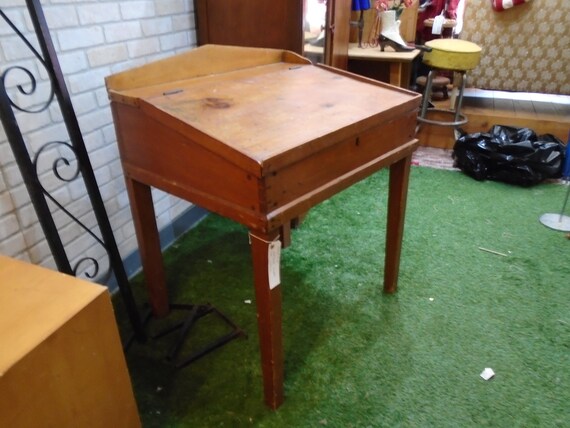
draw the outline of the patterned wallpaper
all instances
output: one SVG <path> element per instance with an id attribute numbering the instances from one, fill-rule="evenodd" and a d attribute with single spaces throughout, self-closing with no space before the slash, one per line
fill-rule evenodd
<path id="1" fill-rule="evenodd" d="M 493 11 L 491 0 L 467 0 L 464 18 L 464 27 L 460 37 L 478 44 L 483 49 L 480 65 L 469 73 L 468 86 L 486 89 L 512 91 L 549 93 L 570 95 L 570 0 L 534 0 L 501 12 Z"/>

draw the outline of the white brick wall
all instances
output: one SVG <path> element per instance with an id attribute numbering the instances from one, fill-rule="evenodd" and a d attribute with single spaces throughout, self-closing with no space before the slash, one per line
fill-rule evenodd
<path id="1" fill-rule="evenodd" d="M 83 136 L 118 244 L 121 255 L 125 257 L 137 249 L 137 245 L 119 159 L 115 134 L 104 82 L 105 76 L 195 47 L 196 43 L 192 0 L 42 0 L 43 9 Z M 53 268 L 55 264 L 3 130 L 0 126 L 0 253 Z M 16 102 L 26 105 L 42 103 L 46 95 L 46 74 L 33 55 L 0 17 L 0 75 L 13 65 L 24 66 L 34 73 L 40 84 L 33 98 L 11 91 L 11 95 Z M 18 113 L 17 117 L 29 150 L 34 153 L 48 141 L 69 141 L 62 123 L 61 113 L 52 105 L 46 112 L 31 115 Z M 49 167 L 42 169 L 43 184 L 63 202 L 69 211 L 90 227 L 95 223 L 82 179 L 65 184 L 55 178 Z M 99 245 L 80 231 L 63 212 L 52 209 L 56 223 L 71 251 L 70 258 L 75 259 L 81 256 L 101 256 Z M 159 191 L 153 191 L 159 228 L 168 225 L 189 207 L 188 203 Z M 1 9 L 28 38 L 34 46 L 38 48 L 24 0 L 1 0 Z M 8 86 L 30 82 L 24 76 L 13 71 L 8 74 Z"/>

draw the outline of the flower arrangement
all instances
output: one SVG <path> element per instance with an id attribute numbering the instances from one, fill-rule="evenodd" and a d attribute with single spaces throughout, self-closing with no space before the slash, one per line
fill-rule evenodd
<path id="1" fill-rule="evenodd" d="M 385 11 L 394 10 L 396 13 L 396 18 L 397 20 L 405 8 L 411 6 L 414 0 L 375 0 L 374 4 L 374 8 L 380 13 Z"/>

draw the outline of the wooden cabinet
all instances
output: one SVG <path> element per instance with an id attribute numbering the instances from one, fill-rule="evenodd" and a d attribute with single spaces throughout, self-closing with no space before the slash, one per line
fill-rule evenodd
<path id="1" fill-rule="evenodd" d="M 351 0 L 329 0 L 327 7 L 326 30 L 324 60 L 325 64 L 338 68 L 346 70 L 348 62 L 348 51 L 350 31 L 351 9 Z"/>
<path id="2" fill-rule="evenodd" d="M 283 49 L 303 54 L 304 48 L 303 26 L 304 22 L 304 0 L 231 0 L 195 0 L 195 11 L 198 45 L 215 44 Z M 351 11 L 351 0 L 328 0 L 325 30 L 324 63 L 346 70 L 348 54 L 349 26 Z"/>
<path id="3" fill-rule="evenodd" d="M 302 22 L 303 18 L 303 0 L 231 0 L 195 0 L 195 15 L 198 41 L 198 45 L 211 44 L 217 44 L 285 49 L 302 54 L 303 44 Z"/>
<path id="4" fill-rule="evenodd" d="M 0 256 L 0 366 L 0 427 L 140 427 L 140 422 L 107 288 L 60 273 Z"/>

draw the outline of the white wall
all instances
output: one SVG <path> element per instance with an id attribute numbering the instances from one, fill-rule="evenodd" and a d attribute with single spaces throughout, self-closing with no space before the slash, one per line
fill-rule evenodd
<path id="1" fill-rule="evenodd" d="M 137 249 L 137 245 L 117 148 L 116 139 L 104 81 L 104 76 L 193 48 L 196 44 L 192 0 L 42 0 L 42 5 L 89 155 L 122 257 L 126 257 Z M 55 265 L 3 129 L 0 126 L 0 253 L 54 269 Z M 26 105 L 40 103 L 49 91 L 45 72 L 31 53 L 4 21 L 0 17 L 0 75 L 13 65 L 23 65 L 39 77 L 41 82 L 33 96 L 24 96 L 13 89 L 16 84 L 30 84 L 24 75 L 16 70 L 7 73 L 6 81 L 12 98 Z M 69 141 L 56 102 L 47 111 L 37 114 L 18 114 L 17 118 L 30 152 L 34 153 L 47 142 L 58 140 Z M 55 179 L 49 163 L 43 162 L 41 168 L 42 183 L 76 216 L 90 226 L 96 224 L 82 179 L 68 184 Z M 97 258 L 105 258 L 103 249 L 93 240 L 87 236 L 62 212 L 54 211 L 57 228 L 62 231 L 68 256 L 74 260 L 87 255 Z M 166 227 L 189 208 L 190 204 L 158 191 L 153 191 L 159 229 Z M 1 9 L 37 47 L 37 43 L 24 0 L 0 0 Z"/>

